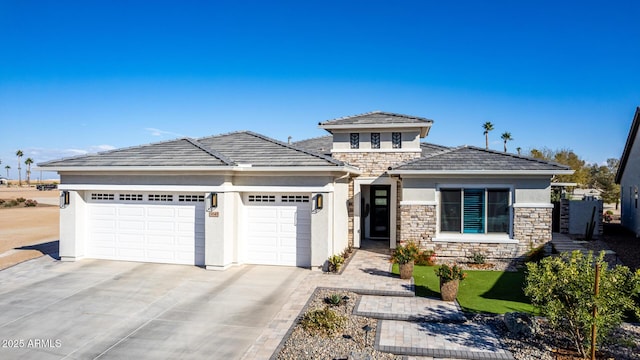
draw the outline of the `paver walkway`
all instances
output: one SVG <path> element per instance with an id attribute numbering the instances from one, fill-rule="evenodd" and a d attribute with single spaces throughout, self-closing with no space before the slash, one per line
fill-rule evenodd
<path id="1" fill-rule="evenodd" d="M 354 314 L 378 319 L 412 321 L 459 323 L 466 322 L 465 318 L 456 302 L 445 302 L 437 299 L 420 297 L 406 297 L 402 298 L 398 297 L 390 298 L 387 296 L 377 296 L 363 295 L 356 306 Z"/>
<path id="2" fill-rule="evenodd" d="M 498 339 L 491 329 L 482 325 L 470 323 L 462 324 L 449 323 L 413 322 L 388 320 L 381 323 L 377 341 L 377 350 L 403 355 L 425 356 L 441 358 L 472 359 L 500 359 L 509 360 L 513 359 L 511 353 L 503 349 Z"/>
<path id="3" fill-rule="evenodd" d="M 572 239 L 567 235 L 558 233 L 552 233 L 552 244 L 555 249 L 558 253 L 565 252 L 572 252 L 576 250 L 580 251 L 584 254 L 588 254 L 588 250 L 582 246 L 580 242 Z"/>
<path id="4" fill-rule="evenodd" d="M 437 356 L 441 358 L 453 358 L 457 357 L 469 359 L 483 358 L 502 359 L 511 359 L 510 354 L 499 347 L 499 341 L 491 331 L 479 325 L 471 325 L 461 324 L 465 319 L 456 303 L 448 303 L 435 299 L 419 298 L 415 296 L 412 280 L 401 280 L 398 276 L 390 274 L 389 249 L 372 251 L 358 250 L 350 260 L 340 275 L 326 274 L 314 271 L 309 273 L 251 348 L 245 354 L 243 359 L 267 359 L 271 357 L 282 341 L 314 291 L 317 287 L 349 289 L 362 295 L 356 311 L 364 313 L 373 318 L 395 320 L 381 320 L 380 330 L 377 335 L 376 346 L 379 350 L 414 356 Z M 448 350 L 458 351 L 454 353 L 447 353 Z M 434 320 L 438 323 L 425 322 Z"/>

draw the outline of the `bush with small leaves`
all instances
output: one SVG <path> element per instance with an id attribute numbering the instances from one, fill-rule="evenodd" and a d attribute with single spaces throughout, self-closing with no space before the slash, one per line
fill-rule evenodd
<path id="1" fill-rule="evenodd" d="M 15 200 L 20 203 L 23 203 L 27 200 L 23 197 L 20 197 Z"/>
<path id="2" fill-rule="evenodd" d="M 584 356 L 589 345 L 591 327 L 594 322 L 597 328 L 597 344 L 609 339 L 610 334 L 622 321 L 626 311 L 635 311 L 638 317 L 640 309 L 635 306 L 634 301 L 640 294 L 640 269 L 633 273 L 627 267 L 618 265 L 610 270 L 604 259 L 604 251 L 594 258 L 592 251 L 585 255 L 578 251 L 563 253 L 558 257 L 546 257 L 538 263 L 527 263 L 527 273 L 524 291 L 531 301 L 549 321 L 550 325 L 556 330 L 566 335 L 572 342 L 580 354 Z M 600 264 L 599 296 L 594 296 L 595 270 L 595 264 Z M 592 314 L 595 305 L 597 309 L 595 320 Z"/>
<path id="3" fill-rule="evenodd" d="M 329 272 L 338 272 L 343 264 L 345 260 L 343 256 L 339 255 L 332 255 L 328 260 L 328 268 Z"/>
<path id="4" fill-rule="evenodd" d="M 347 321 L 347 318 L 339 314 L 327 307 L 324 308 L 312 310 L 306 313 L 301 320 L 300 323 L 305 330 L 314 334 L 318 334 L 326 336 L 332 336 L 339 332 Z"/>
<path id="5" fill-rule="evenodd" d="M 435 265 L 436 258 L 436 254 L 435 251 L 431 250 L 425 250 L 421 252 L 420 252 L 417 257 L 415 261 L 415 265 L 426 266 L 431 266 Z"/>
<path id="6" fill-rule="evenodd" d="M 468 257 L 472 264 L 484 264 L 486 260 L 486 256 L 483 253 L 479 252 L 475 252 L 469 257 Z"/>

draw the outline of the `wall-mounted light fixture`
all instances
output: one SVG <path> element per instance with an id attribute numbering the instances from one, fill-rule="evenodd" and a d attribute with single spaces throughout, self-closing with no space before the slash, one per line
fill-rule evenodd
<path id="1" fill-rule="evenodd" d="M 216 208 L 217 208 L 218 204 L 218 195 L 219 194 L 211 192 L 213 193 L 210 193 L 210 208 L 209 210 Z"/>
<path id="2" fill-rule="evenodd" d="M 68 205 L 70 204 L 70 195 L 69 191 L 62 191 L 60 195 L 60 208 L 64 208 Z"/>
<path id="3" fill-rule="evenodd" d="M 316 210 L 320 210 L 323 209 L 323 195 L 321 194 L 317 194 L 315 198 L 315 208 Z"/>
<path id="4" fill-rule="evenodd" d="M 636 186 L 634 186 L 634 194 L 635 204 L 635 208 L 639 207 L 638 206 L 638 187 Z"/>

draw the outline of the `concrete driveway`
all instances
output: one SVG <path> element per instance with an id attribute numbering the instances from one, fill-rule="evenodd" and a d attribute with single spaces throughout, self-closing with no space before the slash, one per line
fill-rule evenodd
<path id="1" fill-rule="evenodd" d="M 207 271 L 197 267 L 93 260 L 85 260 L 73 263 L 63 263 L 46 256 L 0 271 L 0 359 L 129 359 L 184 358 L 239 359 L 262 332 L 309 270 L 285 267 L 245 266 L 233 268 L 223 272 Z"/>

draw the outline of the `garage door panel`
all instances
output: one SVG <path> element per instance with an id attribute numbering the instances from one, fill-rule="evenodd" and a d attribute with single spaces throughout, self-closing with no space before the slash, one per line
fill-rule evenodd
<path id="1" fill-rule="evenodd" d="M 145 208 L 141 206 L 132 206 L 130 205 L 126 207 L 119 207 L 118 210 L 118 215 L 127 217 L 125 216 L 139 217 L 144 216 L 145 212 Z"/>
<path id="2" fill-rule="evenodd" d="M 118 229 L 121 230 L 125 231 L 129 231 L 133 230 L 137 232 L 145 230 L 145 222 L 143 221 L 136 221 L 122 220 L 118 222 Z"/>
<path id="3" fill-rule="evenodd" d="M 249 201 L 253 195 L 247 195 L 246 208 L 245 214 L 247 247 L 247 262 L 257 264 L 297 266 L 310 266 L 310 204 L 290 201 L 296 196 L 289 196 L 285 202 L 281 200 L 286 196 L 275 196 L 275 201 L 263 202 L 257 201 L 253 203 Z M 255 194 L 254 199 L 263 199 L 268 197 Z"/>
<path id="4" fill-rule="evenodd" d="M 204 202 L 181 203 L 173 202 L 155 203 L 151 204 L 143 203 L 132 203 L 113 201 L 106 203 L 104 199 L 101 203 L 89 201 L 89 216 L 87 256 L 96 258 L 150 262 L 204 265 L 204 225 L 205 215 Z M 142 198 L 146 199 L 148 195 L 144 194 Z"/>

